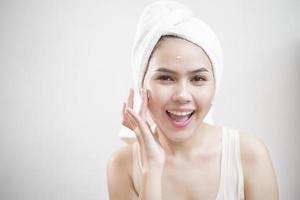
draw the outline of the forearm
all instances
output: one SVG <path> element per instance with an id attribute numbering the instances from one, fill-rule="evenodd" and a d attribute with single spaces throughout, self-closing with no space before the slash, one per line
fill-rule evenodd
<path id="1" fill-rule="evenodd" d="M 152 199 L 158 200 L 162 200 L 162 182 L 161 184 L 162 177 L 162 173 L 163 169 L 161 168 L 154 168 L 152 169 L 144 170 L 142 174 L 142 178 L 141 191 L 139 196 L 139 200 L 154 200 Z"/>

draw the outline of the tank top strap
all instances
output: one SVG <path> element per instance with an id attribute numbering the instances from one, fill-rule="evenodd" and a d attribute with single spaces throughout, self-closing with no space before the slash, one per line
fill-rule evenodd
<path id="1" fill-rule="evenodd" d="M 239 134 L 236 130 L 225 127 L 223 127 L 222 140 L 221 174 L 220 183 L 220 192 L 217 198 L 219 200 L 244 200 L 244 189 L 243 176 L 241 160 L 240 151 L 240 147 Z"/>

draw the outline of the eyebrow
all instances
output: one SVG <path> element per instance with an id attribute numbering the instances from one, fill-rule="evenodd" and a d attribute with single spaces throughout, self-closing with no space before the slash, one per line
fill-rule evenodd
<path id="1" fill-rule="evenodd" d="M 169 73 L 176 74 L 176 71 L 175 71 L 162 67 L 163 68 L 159 68 L 154 71 L 159 72 L 165 72 Z M 197 69 L 190 72 L 188 73 L 196 73 L 205 72 L 209 72 L 206 68 L 202 67 L 202 68 Z"/>

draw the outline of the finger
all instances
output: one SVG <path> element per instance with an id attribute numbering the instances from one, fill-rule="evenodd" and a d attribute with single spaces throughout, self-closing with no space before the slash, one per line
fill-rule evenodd
<path id="1" fill-rule="evenodd" d="M 155 140 L 159 145 L 160 143 L 158 138 L 158 134 L 154 131 L 156 130 L 152 131 L 152 128 L 148 122 L 146 122 L 147 125 L 149 129 L 150 129 L 153 136 Z"/>
<path id="2" fill-rule="evenodd" d="M 131 125 L 133 132 L 134 130 L 137 134 L 141 134 L 141 130 L 139 128 L 138 122 L 133 116 L 130 112 L 129 110 L 131 109 L 129 108 L 126 109 L 126 114 L 127 118 Z"/>
<path id="3" fill-rule="evenodd" d="M 141 132 L 141 136 L 142 136 L 144 141 L 147 143 L 153 144 L 151 143 L 155 142 L 153 137 L 151 131 L 146 124 L 146 122 L 142 120 L 140 116 L 135 113 L 132 109 L 128 108 L 127 110 L 128 112 L 136 122 Z"/>
<path id="4" fill-rule="evenodd" d="M 143 139 L 142 141 L 141 131 L 140 131 L 136 121 L 135 120 L 127 110 L 126 113 L 127 114 L 125 114 L 129 123 L 131 124 L 132 129 L 134 132 L 137 138 L 139 143 L 142 145 Z"/>
<path id="5" fill-rule="evenodd" d="M 132 118 L 129 113 L 125 111 L 125 116 L 124 114 L 125 118 L 124 121 L 128 124 L 131 129 L 134 130 L 135 127 L 137 127 L 137 125 L 133 119 L 132 121 Z"/>
<path id="6" fill-rule="evenodd" d="M 126 104 L 127 103 L 123 102 L 123 106 L 122 111 L 123 117 L 125 114 Z"/>
<path id="7" fill-rule="evenodd" d="M 129 123 L 128 116 L 126 114 L 126 102 L 123 103 L 122 116 L 122 124 L 127 127 L 127 128 L 132 129 L 132 125 Z"/>
<path id="8" fill-rule="evenodd" d="M 139 116 L 141 116 L 141 117 L 145 122 L 146 120 L 146 116 L 148 103 L 147 92 L 145 89 L 141 88 L 141 95 L 142 101 L 141 106 L 139 112 Z"/>
<path id="9" fill-rule="evenodd" d="M 127 107 L 132 108 L 133 108 L 134 100 L 134 90 L 131 88 L 130 87 L 129 94 L 127 100 Z"/>
<path id="10" fill-rule="evenodd" d="M 132 109 L 128 108 L 127 110 L 126 108 L 126 113 L 128 114 L 131 121 L 134 121 L 134 123 L 136 126 L 134 129 L 135 132 L 139 143 L 142 151 L 144 152 L 145 150 L 145 133 L 144 135 L 145 130 L 141 130 L 139 126 L 138 125 L 138 120 L 134 117 L 133 112 L 136 115 Z M 143 162 L 143 157 L 142 159 L 142 164 Z M 147 147 L 150 145 L 146 145 Z"/>
<path id="11" fill-rule="evenodd" d="M 134 131 L 134 132 L 137 137 L 140 137 L 140 131 L 137 123 L 133 117 L 126 111 L 126 115 L 125 113 L 127 121 L 128 122 L 130 126 L 132 131 Z"/>

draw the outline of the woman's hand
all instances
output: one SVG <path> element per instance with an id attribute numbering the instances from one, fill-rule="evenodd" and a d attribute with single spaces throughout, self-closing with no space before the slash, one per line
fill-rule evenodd
<path id="1" fill-rule="evenodd" d="M 133 131 L 134 129 L 131 124 L 128 117 L 126 117 L 125 111 L 126 113 L 126 108 L 130 108 L 133 109 L 133 103 L 134 95 L 134 91 L 131 87 L 129 93 L 129 94 L 127 98 L 127 102 L 124 102 L 123 105 L 122 116 L 123 114 L 122 118 L 123 116 L 122 120 L 122 124 Z"/>
<path id="2" fill-rule="evenodd" d="M 134 131 L 142 151 L 141 151 L 143 170 L 148 170 L 154 168 L 158 168 L 162 170 L 165 162 L 165 151 L 161 146 L 158 139 L 158 134 L 153 134 L 149 125 L 147 121 L 146 116 L 148 108 L 148 102 L 150 95 L 150 90 L 146 91 L 145 89 L 141 89 L 141 95 L 142 101 L 140 109 L 138 115 L 133 109 L 134 90 L 130 89 L 129 95 L 126 103 L 124 103 L 123 112 L 123 119 L 122 124 Z"/>

